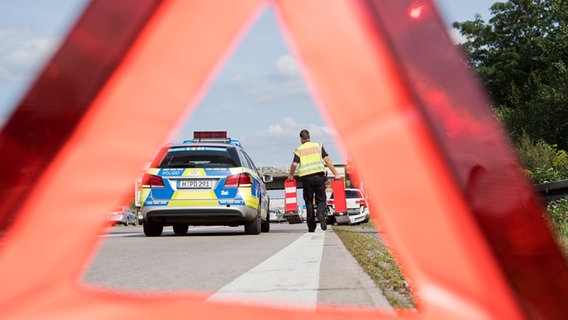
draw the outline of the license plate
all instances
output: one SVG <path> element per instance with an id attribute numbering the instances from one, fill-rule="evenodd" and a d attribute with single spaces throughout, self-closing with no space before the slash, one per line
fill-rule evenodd
<path id="1" fill-rule="evenodd" d="M 191 179 L 193 180 L 179 180 L 178 183 L 178 188 L 181 189 L 211 189 L 213 184 L 212 180 L 197 180 Z"/>

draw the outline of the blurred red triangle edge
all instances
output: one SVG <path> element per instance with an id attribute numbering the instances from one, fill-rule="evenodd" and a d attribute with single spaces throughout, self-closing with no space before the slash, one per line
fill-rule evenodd
<path id="1" fill-rule="evenodd" d="M 395 317 L 425 319 L 562 319 L 568 310 L 568 266 L 543 216 L 543 207 L 524 175 L 506 135 L 489 110 L 490 101 L 467 67 L 462 52 L 453 45 L 432 1 L 377 1 L 280 1 L 92 0 L 56 54 L 48 62 L 3 127 L 0 136 L 1 189 L 0 319 L 109 319 L 113 318 L 288 319 L 387 319 Z M 145 294 L 110 291 L 81 284 L 80 278 L 103 241 L 96 237 L 104 230 L 105 211 L 126 198 L 139 169 L 179 125 L 180 116 L 191 113 L 224 60 L 266 6 L 273 5 L 287 39 L 303 70 L 319 108 L 336 130 L 369 193 L 372 218 L 393 243 L 393 251 L 413 289 L 417 309 L 389 311 L 320 305 L 315 312 L 246 303 L 205 303 L 206 293 L 188 292 Z"/>

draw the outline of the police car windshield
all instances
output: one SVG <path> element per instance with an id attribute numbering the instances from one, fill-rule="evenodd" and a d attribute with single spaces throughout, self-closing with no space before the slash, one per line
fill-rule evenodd
<path id="1" fill-rule="evenodd" d="M 240 167 L 240 162 L 236 151 L 232 148 L 221 148 L 199 147 L 180 147 L 178 148 L 170 148 L 157 167 L 162 168 L 223 168 Z"/>

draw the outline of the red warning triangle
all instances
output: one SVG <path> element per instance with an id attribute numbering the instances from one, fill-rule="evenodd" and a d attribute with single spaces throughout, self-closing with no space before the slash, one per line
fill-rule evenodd
<path id="1" fill-rule="evenodd" d="M 489 102 L 471 74 L 464 69 L 460 52 L 452 45 L 431 1 L 284 1 L 270 1 L 278 11 L 320 105 L 335 124 L 371 195 L 373 211 L 391 234 L 398 255 L 407 263 L 404 270 L 416 289 L 418 310 L 406 317 L 438 319 L 491 318 L 501 319 L 560 318 L 565 315 L 568 289 L 568 267 L 541 215 L 541 209 L 500 129 L 488 109 Z M 359 319 L 389 318 L 389 314 L 365 310 L 326 310 L 312 313 L 238 304 L 204 304 L 199 295 L 128 296 L 90 291 L 79 284 L 78 278 L 98 245 L 95 239 L 106 223 L 100 212 L 121 199 L 122 192 L 129 189 L 141 163 L 161 145 L 184 109 L 193 107 L 224 53 L 264 1 L 205 1 L 95 0 L 90 4 L 64 44 L 49 63 L 0 133 L 0 164 L 4 172 L 0 194 L 3 242 L 0 252 L 0 319 L 42 318 L 73 319 L 185 317 L 220 319 L 309 318 L 342 319 L 346 316 Z"/>

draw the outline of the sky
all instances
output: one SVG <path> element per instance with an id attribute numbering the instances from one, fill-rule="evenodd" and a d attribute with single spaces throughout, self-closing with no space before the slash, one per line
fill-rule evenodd
<path id="1" fill-rule="evenodd" d="M 173 142 L 191 139 L 194 131 L 213 130 L 227 131 L 230 137 L 240 140 L 258 166 L 272 166 L 286 169 L 292 161 L 292 151 L 299 143 L 299 131 L 305 128 L 311 132 L 312 141 L 322 141 L 334 164 L 344 164 L 347 157 L 343 152 L 332 125 L 326 123 L 325 118 L 320 115 L 300 73 L 299 66 L 287 47 L 279 31 L 273 11 L 268 6 L 221 68 L 192 115 L 187 119 L 180 120 L 181 127 L 172 133 Z M 62 42 L 70 27 L 87 4 L 87 0 L 1 0 L 0 5 L 0 127 L 4 123 L 45 63 Z M 450 26 L 453 21 L 473 20 L 477 12 L 487 21 L 490 17 L 490 7 L 496 0 L 440 0 L 435 2 L 452 38 L 459 42 L 459 36 Z"/>

